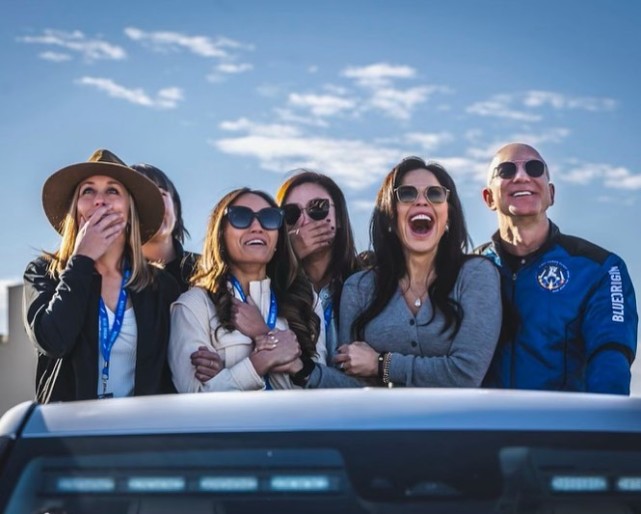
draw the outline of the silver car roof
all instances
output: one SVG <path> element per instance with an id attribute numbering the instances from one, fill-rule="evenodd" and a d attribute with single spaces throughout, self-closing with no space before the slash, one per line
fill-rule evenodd
<path id="1" fill-rule="evenodd" d="M 352 389 L 200 393 L 86 401 L 40 405 L 30 409 L 25 403 L 9 411 L 0 422 L 0 435 L 13 435 L 22 424 L 21 437 L 30 438 L 134 434 L 322 431 L 397 430 L 461 430 L 618 432 L 641 433 L 641 398 L 579 393 L 561 393 L 475 389 L 392 389 Z M 26 423 L 18 420 L 26 416 Z"/>

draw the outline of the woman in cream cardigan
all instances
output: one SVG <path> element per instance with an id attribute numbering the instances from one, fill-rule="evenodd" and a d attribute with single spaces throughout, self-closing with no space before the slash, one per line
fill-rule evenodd
<path id="1" fill-rule="evenodd" d="M 296 380 L 295 372 L 290 378 L 290 367 L 301 357 L 323 363 L 326 356 L 324 332 L 319 315 L 321 308 L 292 251 L 283 221 L 283 214 L 271 197 L 263 192 L 244 188 L 229 193 L 215 206 L 210 217 L 202 256 L 192 281 L 193 286 L 172 305 L 169 359 L 174 384 L 179 392 L 197 392 L 239 390 L 290 389 Z"/>

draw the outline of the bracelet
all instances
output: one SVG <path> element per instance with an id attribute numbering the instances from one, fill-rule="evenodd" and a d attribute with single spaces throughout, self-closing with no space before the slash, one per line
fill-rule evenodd
<path id="1" fill-rule="evenodd" d="M 378 378 L 381 382 L 383 381 L 384 367 L 384 362 L 387 352 L 382 352 L 378 354 L 378 369 L 377 374 Z"/>
<path id="2" fill-rule="evenodd" d="M 392 385 L 390 381 L 389 372 L 390 372 L 391 354 L 390 352 L 386 352 L 384 356 L 383 368 L 382 379 L 383 384 L 390 386 Z"/>
<path id="3" fill-rule="evenodd" d="M 290 376 L 292 383 L 300 387 L 304 387 L 307 383 L 308 379 L 315 367 L 315 363 L 309 358 L 302 358 L 303 367 L 299 371 L 294 374 Z"/>

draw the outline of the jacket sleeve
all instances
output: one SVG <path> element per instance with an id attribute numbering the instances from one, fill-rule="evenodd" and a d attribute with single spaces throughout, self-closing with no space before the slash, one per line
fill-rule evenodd
<path id="1" fill-rule="evenodd" d="M 621 394 L 629 394 L 631 374 L 630 367 L 636 353 L 638 318 L 634 288 L 625 264 L 618 256 L 611 254 L 602 267 L 602 274 L 596 286 L 590 294 L 587 300 L 581 328 L 587 354 L 586 381 L 586 389 L 590 392 Z"/>
<path id="2" fill-rule="evenodd" d="M 90 302 L 94 269 L 94 261 L 86 256 L 76 255 L 71 258 L 57 281 L 47 273 L 48 261 L 42 257 L 29 264 L 24 275 L 23 310 L 24 323 L 28 336 L 41 352 L 49 357 L 58 358 L 65 356 L 73 349 L 87 317 L 87 310 Z"/>
<path id="3" fill-rule="evenodd" d="M 211 319 L 207 304 L 208 300 L 204 295 L 196 297 L 195 288 L 182 295 L 171 307 L 171 324 L 168 354 L 173 383 L 179 393 L 218 391 L 247 390 L 259 390 L 265 387 L 264 380 L 257 373 L 248 357 L 244 358 L 230 368 L 224 367 L 216 376 L 202 384 L 195 376 L 195 369 L 191 362 L 191 354 L 198 350 L 199 346 L 205 346 L 211 351 L 216 352 L 210 328 Z"/>
<path id="4" fill-rule="evenodd" d="M 457 286 L 458 290 L 457 299 L 463 309 L 463 318 L 459 329 L 452 341 L 448 353 L 441 356 L 427 356 L 405 355 L 393 352 L 390 359 L 390 382 L 413 387 L 479 387 L 491 362 L 500 333 L 502 316 L 500 281 L 498 271 L 488 259 L 477 257 L 466 262 L 461 270 Z"/>
<path id="5" fill-rule="evenodd" d="M 340 311 L 340 319 L 338 339 L 338 345 L 347 344 L 352 343 L 350 334 L 353 321 L 364 306 L 361 305 L 365 299 L 360 295 L 357 281 L 362 274 L 361 272 L 349 278 L 344 285 L 341 296 Z M 344 372 L 332 366 L 326 366 L 320 363 L 317 363 L 308 380 L 306 388 L 339 388 L 362 387 L 370 385 L 357 378 L 346 375 Z M 321 313 L 321 324 L 324 319 Z"/>

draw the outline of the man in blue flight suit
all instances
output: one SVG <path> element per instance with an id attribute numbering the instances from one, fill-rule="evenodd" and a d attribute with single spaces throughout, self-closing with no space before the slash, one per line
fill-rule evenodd
<path id="1" fill-rule="evenodd" d="M 475 251 L 494 260 L 501 273 L 504 308 L 504 329 L 491 366 L 485 380 L 486 387 L 630 394 L 630 367 L 636 352 L 638 319 L 634 290 L 624 261 L 618 256 L 583 239 L 562 234 L 557 226 L 548 219 L 547 210 L 554 202 L 555 191 L 546 162 L 535 148 L 521 143 L 511 143 L 500 149 L 490 163 L 487 185 L 483 190 L 483 199 L 490 209 L 497 212 L 499 228 L 490 241 Z"/>

